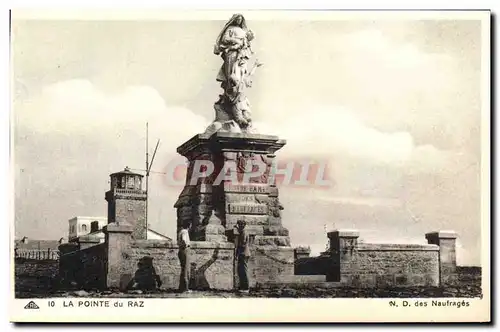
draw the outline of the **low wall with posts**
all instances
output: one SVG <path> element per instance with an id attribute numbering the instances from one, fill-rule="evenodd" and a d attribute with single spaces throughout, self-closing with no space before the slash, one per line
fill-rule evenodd
<path id="1" fill-rule="evenodd" d="M 457 275 L 455 233 L 442 231 L 425 234 L 429 244 L 379 244 L 358 242 L 360 232 L 353 230 L 338 230 L 327 234 L 330 241 L 329 249 L 317 257 L 309 257 L 310 252 L 309 248 L 296 248 L 272 245 L 251 245 L 251 258 L 248 263 L 250 286 L 297 282 L 304 283 L 320 281 L 319 275 L 338 286 L 357 287 L 378 287 L 441 286 L 455 282 Z M 63 282 L 76 281 L 78 285 L 89 288 L 125 288 L 146 272 L 140 269 L 139 262 L 151 264 L 162 282 L 162 288 L 177 289 L 179 285 L 180 274 L 179 249 L 176 243 L 163 240 L 136 240 L 132 238 L 133 229 L 130 225 L 110 223 L 104 228 L 107 240 L 103 243 L 91 238 L 84 239 L 78 243 L 69 243 L 60 246 L 59 274 Z M 229 242 L 192 241 L 189 267 L 191 274 L 190 288 L 195 289 L 219 289 L 230 290 L 238 287 L 237 269 L 234 254 L 234 244 Z"/>
<path id="2" fill-rule="evenodd" d="M 130 235 L 132 229 L 126 225 L 109 224 L 105 229 L 108 255 L 107 277 L 107 288 L 126 288 L 138 270 L 138 262 L 144 259 L 151 261 L 156 273 L 162 281 L 162 288 L 175 289 L 179 288 L 180 270 L 180 264 L 178 256 L 179 249 L 177 244 L 162 240 L 133 240 Z M 238 280 L 236 271 L 234 252 L 234 244 L 229 242 L 191 241 L 190 269 L 191 275 L 191 289 L 221 289 L 230 290 L 238 287 Z M 252 287 L 259 283 L 287 281 L 294 275 L 294 249 L 290 247 L 270 246 L 252 246 L 248 267 L 250 286 Z"/>
<path id="3" fill-rule="evenodd" d="M 456 235 L 452 232 L 436 232 L 425 234 L 429 244 L 380 244 L 358 243 L 359 232 L 354 230 L 339 230 L 328 233 L 330 244 L 327 263 L 318 272 L 326 272 L 327 280 L 338 282 L 343 285 L 355 287 L 376 287 L 435 286 L 443 285 L 453 280 L 456 270 L 455 243 Z M 317 258 L 325 262 L 325 256 Z"/>

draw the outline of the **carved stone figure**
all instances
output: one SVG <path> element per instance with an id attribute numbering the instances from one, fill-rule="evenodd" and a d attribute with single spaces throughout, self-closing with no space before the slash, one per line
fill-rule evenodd
<path id="1" fill-rule="evenodd" d="M 248 67 L 248 63 L 253 54 L 250 43 L 254 38 L 254 34 L 246 25 L 245 18 L 240 14 L 235 14 L 225 25 L 218 37 L 214 46 L 214 53 L 221 56 L 223 63 L 215 80 L 221 82 L 221 86 L 224 91 L 219 97 L 219 100 L 214 104 L 215 114 L 215 121 L 207 128 L 206 133 L 213 133 L 218 131 L 237 132 L 250 132 L 252 124 L 250 104 L 245 94 L 245 89 L 252 86 L 252 76 L 257 68 L 263 65 L 256 59 L 250 71 Z"/>

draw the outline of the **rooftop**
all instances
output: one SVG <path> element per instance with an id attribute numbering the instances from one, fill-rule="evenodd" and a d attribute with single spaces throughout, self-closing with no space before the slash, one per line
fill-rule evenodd
<path id="1" fill-rule="evenodd" d="M 136 173 L 132 172 L 128 166 L 126 166 L 123 171 L 117 172 L 110 174 L 110 176 L 121 175 L 131 175 L 143 177 L 143 175 L 141 174 Z"/>
<path id="2" fill-rule="evenodd" d="M 57 250 L 60 244 L 58 240 L 44 240 L 28 239 L 28 242 L 26 243 L 21 240 L 15 240 L 15 247 L 19 248 L 20 249 L 36 249 L 45 250 L 49 249 L 53 250 Z"/>

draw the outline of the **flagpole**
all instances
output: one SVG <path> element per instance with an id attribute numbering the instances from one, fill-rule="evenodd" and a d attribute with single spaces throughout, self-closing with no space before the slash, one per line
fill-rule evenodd
<path id="1" fill-rule="evenodd" d="M 145 187 L 146 185 L 145 191 L 146 189 L 145 219 L 146 238 L 147 240 L 148 222 L 148 198 L 149 194 L 148 190 L 149 184 L 149 164 L 148 135 L 148 122 L 146 122 L 146 183 Z"/>

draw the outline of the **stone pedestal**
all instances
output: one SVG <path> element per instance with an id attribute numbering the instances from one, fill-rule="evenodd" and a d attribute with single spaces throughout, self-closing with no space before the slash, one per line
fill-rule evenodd
<path id="1" fill-rule="evenodd" d="M 96 245 L 100 243 L 100 239 L 98 237 L 90 235 L 79 236 L 78 242 L 80 246 L 80 250 L 88 248 Z"/>
<path id="2" fill-rule="evenodd" d="M 327 281 L 338 281 L 343 282 L 351 276 L 345 271 L 353 270 L 353 259 L 356 254 L 355 249 L 358 243 L 359 233 L 357 230 L 335 230 L 327 234 L 330 241 L 329 248 L 331 262 L 326 272 Z"/>
<path id="3" fill-rule="evenodd" d="M 192 239 L 196 241 L 221 241 L 232 240 L 235 226 L 238 220 L 246 220 L 247 230 L 254 240 L 254 245 L 290 246 L 288 231 L 282 225 L 280 212 L 283 208 L 279 202 L 277 189 L 274 181 L 272 169 L 274 165 L 275 152 L 287 143 L 275 136 L 266 135 L 216 132 L 214 135 L 198 134 L 177 149 L 178 153 L 186 157 L 189 163 L 185 186 L 175 205 L 177 209 L 177 228 L 179 229 L 186 220 L 192 222 Z"/>
<path id="4" fill-rule="evenodd" d="M 132 238 L 132 234 L 134 231 L 134 225 L 123 223 L 122 224 L 116 223 L 111 223 L 102 228 L 105 235 L 105 239 L 107 254 L 106 288 L 124 288 L 126 284 L 122 279 L 122 275 L 130 273 L 130 271 L 126 268 L 122 262 L 124 257 L 129 249 Z"/>
<path id="5" fill-rule="evenodd" d="M 360 236 L 359 231 L 355 230 L 336 230 L 327 233 L 328 237 L 330 241 L 329 249 L 334 252 L 347 253 L 349 250 L 357 245 L 359 236 Z"/>
<path id="6" fill-rule="evenodd" d="M 217 132 L 211 135 L 201 134 L 195 136 L 177 149 L 178 153 L 186 157 L 189 163 L 185 186 L 175 206 L 177 210 L 177 224 L 178 230 L 184 221 L 192 222 L 191 238 L 195 241 L 233 242 L 237 232 L 236 225 L 238 220 L 245 220 L 251 244 L 251 257 L 249 263 L 249 275 L 251 288 L 258 283 L 275 282 L 289 278 L 294 272 L 294 249 L 291 248 L 288 230 L 282 226 L 281 213 L 283 207 L 280 203 L 274 177 L 275 153 L 287 143 L 275 136 L 255 134 Z M 234 265 L 234 286 L 238 287 L 237 269 Z"/>

